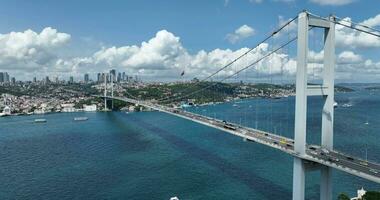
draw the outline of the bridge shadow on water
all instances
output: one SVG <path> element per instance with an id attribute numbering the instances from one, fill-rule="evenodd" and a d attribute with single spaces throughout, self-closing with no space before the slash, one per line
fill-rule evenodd
<path id="1" fill-rule="evenodd" d="M 219 156 L 197 146 L 174 135 L 169 132 L 144 121 L 133 116 L 134 115 L 129 115 L 128 118 L 135 123 L 155 133 L 159 136 L 167 141 L 178 149 L 191 156 L 205 162 L 209 165 L 219 170 L 223 173 L 236 180 L 248 186 L 249 188 L 262 195 L 267 199 L 291 199 L 292 196 L 291 191 L 269 180 L 259 176 L 251 172 L 241 168 L 220 157 Z M 270 192 L 268 192 L 268 188 L 270 188 Z"/>

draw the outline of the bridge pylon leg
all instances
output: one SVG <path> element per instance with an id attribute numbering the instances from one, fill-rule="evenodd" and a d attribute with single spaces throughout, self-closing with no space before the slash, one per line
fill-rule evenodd
<path id="1" fill-rule="evenodd" d="M 320 200 L 332 200 L 332 176 L 331 171 L 333 170 L 329 167 L 322 167 L 321 169 L 321 173 L 320 190 Z"/>
<path id="2" fill-rule="evenodd" d="M 333 130 L 334 108 L 334 79 L 335 57 L 335 25 L 332 21 L 335 19 L 330 16 L 329 28 L 325 28 L 324 39 L 324 65 L 323 84 L 327 87 L 326 92 L 323 98 L 324 102 L 322 114 L 322 120 L 321 147 L 331 150 L 333 149 Z M 322 167 L 321 170 L 320 195 L 320 200 L 332 200 L 332 169 L 329 167 Z"/>
<path id="3" fill-rule="evenodd" d="M 293 200 L 304 200 L 305 196 L 305 174 L 306 172 L 305 165 L 302 159 L 300 158 L 296 158 L 295 156 L 294 160 L 293 171 Z"/>
<path id="4" fill-rule="evenodd" d="M 335 25 L 332 21 L 336 20 L 331 17 L 329 22 L 325 20 L 314 18 L 306 12 L 301 12 L 298 17 L 297 61 L 296 88 L 295 122 L 294 149 L 297 155 L 294 159 L 293 182 L 293 200 L 304 200 L 305 196 L 305 178 L 306 168 L 302 158 L 307 155 L 306 143 L 307 124 L 307 97 L 311 95 L 319 95 L 324 97 L 324 105 L 322 113 L 322 123 L 321 144 L 322 148 L 329 149 L 333 149 L 333 129 L 334 79 L 335 57 Z M 324 55 L 323 84 L 316 89 L 312 85 L 308 85 L 308 75 L 307 71 L 308 59 L 308 36 L 310 27 L 322 28 L 325 30 L 324 45 Z M 320 200 L 332 200 L 332 177 L 331 168 L 324 166 L 320 166 L 319 169 L 321 171 L 320 192 Z"/>

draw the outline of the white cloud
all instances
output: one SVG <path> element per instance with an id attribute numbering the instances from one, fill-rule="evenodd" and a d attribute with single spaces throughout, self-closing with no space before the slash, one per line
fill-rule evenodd
<path id="1" fill-rule="evenodd" d="M 61 33 L 51 27 L 47 27 L 39 33 L 37 33 L 29 29 L 23 32 L 13 32 L 5 34 L 0 34 L 0 64 L 1 68 L 6 69 L 17 69 L 32 70 L 48 64 L 50 62 L 55 59 L 57 55 L 53 52 L 58 48 L 66 44 L 70 41 L 71 36 L 66 33 Z"/>
<path id="2" fill-rule="evenodd" d="M 354 49 L 359 48 L 369 48 L 380 47 L 380 38 L 377 37 L 366 33 L 347 28 L 341 25 L 336 25 L 336 44 L 338 47 L 342 47 Z M 340 21 L 340 22 L 346 25 L 351 25 L 351 19 L 349 18 L 345 18 Z M 375 18 L 371 18 L 368 22 L 372 23 L 376 22 Z"/>
<path id="3" fill-rule="evenodd" d="M 350 51 L 345 51 L 341 52 L 338 56 L 338 63 L 342 64 L 353 63 L 358 63 L 362 61 L 363 60 L 361 55 L 355 54 L 354 52 Z"/>
<path id="4" fill-rule="evenodd" d="M 69 60 L 58 60 L 55 67 L 62 72 L 71 72 L 73 74 L 82 74 L 85 72 L 97 72 L 106 71 L 111 68 L 115 68 L 120 71 L 125 71 L 129 74 L 138 74 L 143 75 L 146 79 L 162 80 L 178 79 L 180 73 L 185 70 L 185 77 L 190 78 L 196 77 L 201 78 L 209 75 L 236 58 L 248 50 L 248 48 L 242 48 L 235 51 L 228 49 L 216 49 L 209 52 L 202 50 L 191 55 L 182 45 L 179 37 L 165 30 L 157 32 L 154 37 L 138 46 L 134 45 L 130 46 L 103 48 L 92 55 L 88 57 L 76 58 Z M 257 65 L 258 73 L 265 74 L 273 74 L 286 73 L 291 74 L 295 72 L 295 61 L 291 59 L 288 55 L 280 53 L 275 53 L 268 59 L 263 60 Z M 219 74 L 218 77 L 224 77 L 232 74 L 238 70 L 257 60 L 270 51 L 269 46 L 267 43 L 261 45 L 242 59 Z"/>
<path id="5" fill-rule="evenodd" d="M 354 2 L 354 0 L 310 0 L 310 2 L 325 6 L 327 5 L 336 6 L 340 6 L 349 4 Z"/>
<path id="6" fill-rule="evenodd" d="M 234 33 L 227 34 L 226 38 L 229 42 L 233 44 L 237 42 L 252 36 L 255 34 L 255 30 L 249 26 L 247 25 L 242 25 L 242 26 L 235 30 Z"/>
<path id="7" fill-rule="evenodd" d="M 224 0 L 224 5 L 225 7 L 228 6 L 229 2 L 229 0 Z"/>
<path id="8" fill-rule="evenodd" d="M 360 23 L 371 27 L 379 26 L 380 24 L 380 14 L 378 14 L 378 15 L 372 18 L 370 18 L 366 20 L 365 20 L 362 22 Z"/>
<path id="9" fill-rule="evenodd" d="M 194 77 L 202 78 L 209 75 L 247 51 L 248 47 L 234 50 L 228 49 L 216 49 L 209 51 L 201 50 L 192 54 L 183 46 L 179 37 L 168 31 L 164 30 L 159 31 L 150 39 L 138 45 L 103 47 L 90 55 L 84 57 L 64 58 L 55 53 L 55 49 L 61 48 L 71 39 L 69 35 L 47 27 L 44 34 L 31 31 L 20 32 L 18 38 L 9 33 L 0 36 L 0 59 L 0 66 L 12 74 L 18 76 L 17 69 L 30 79 L 30 73 L 39 73 L 45 75 L 73 76 L 82 77 L 84 73 L 94 73 L 107 71 L 112 68 L 126 72 L 131 75 L 137 74 L 148 80 L 178 80 L 181 72 L 185 69 L 185 78 L 190 79 Z M 354 78 L 350 74 L 355 74 L 355 79 L 359 74 L 371 76 L 380 72 L 380 62 L 367 59 L 353 51 L 346 50 L 337 54 L 337 78 Z M 252 79 L 258 74 L 262 77 L 271 74 L 294 76 L 296 69 L 296 59 L 279 51 L 260 62 L 247 72 L 242 72 Z M 221 78 L 232 74 L 267 54 L 274 48 L 268 44 L 264 43 L 230 67 L 220 73 L 217 77 Z M 323 51 L 319 52 L 310 51 L 309 56 L 310 69 L 309 76 L 320 77 L 322 71 Z M 8 66 L 14 66 L 7 68 L 3 67 L 6 61 Z"/>
<path id="10" fill-rule="evenodd" d="M 250 3 L 254 3 L 259 4 L 263 2 L 263 0 L 249 0 Z"/>

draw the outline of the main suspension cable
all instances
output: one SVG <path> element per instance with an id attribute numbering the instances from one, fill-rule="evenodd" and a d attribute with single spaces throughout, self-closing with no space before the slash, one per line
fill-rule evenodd
<path id="1" fill-rule="evenodd" d="M 281 49 L 285 47 L 296 40 L 297 40 L 298 36 L 295 37 L 283 44 L 279 47 L 273 50 L 259 59 L 252 63 L 246 66 L 232 74 L 222 79 L 220 82 L 222 82 L 232 77 L 249 68 L 257 64 L 261 61 L 275 53 Z M 219 82 L 215 83 L 200 89 L 192 92 L 186 95 L 174 98 L 175 99 L 171 99 L 172 101 L 180 99 L 191 96 L 191 95 L 196 94 L 202 91 L 214 86 L 218 84 L 218 83 Z M 168 100 L 165 100 L 161 102 L 168 102 Z"/>
<path id="2" fill-rule="evenodd" d="M 287 21 L 287 22 L 274 31 L 269 35 L 262 40 L 253 47 L 249 49 L 245 52 L 236 58 L 219 69 L 210 75 L 195 83 L 195 85 L 197 85 L 211 78 L 228 67 L 235 63 L 242 58 L 257 48 L 262 44 L 269 40 L 270 38 L 274 36 L 280 32 L 294 21 L 298 19 L 298 16 L 296 16 Z M 156 101 L 160 102 L 165 101 L 171 98 L 172 97 L 164 97 L 164 98 L 156 100 Z M 187 88 L 180 92 L 178 93 L 182 93 L 188 90 L 187 89 Z"/>

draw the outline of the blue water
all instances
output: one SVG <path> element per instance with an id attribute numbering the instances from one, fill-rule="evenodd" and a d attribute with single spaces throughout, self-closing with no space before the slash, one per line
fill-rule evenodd
<path id="1" fill-rule="evenodd" d="M 168 199 L 173 196 L 183 199 L 291 199 L 292 173 L 292 158 L 284 153 L 256 143 L 244 142 L 238 137 L 182 119 L 158 112 L 129 113 L 114 112 L 112 113 L 63 113 L 40 116 L 20 116 L 0 118 L 0 199 Z M 365 150 L 368 149 L 368 159 L 380 162 L 380 92 L 371 92 L 363 90 L 358 87 L 355 93 L 338 93 L 335 100 L 341 105 L 348 102 L 354 106 L 348 108 L 338 107 L 335 111 L 335 129 L 334 142 L 335 148 L 365 158 Z M 294 97 L 279 99 L 256 99 L 239 101 L 235 108 L 231 102 L 212 106 L 190 108 L 192 111 L 273 132 L 289 137 L 293 137 L 294 116 Z M 353 196 L 358 188 L 365 187 L 366 189 L 379 190 L 379 185 L 338 171 L 334 171 L 334 196 L 343 191 Z M 321 98 L 314 97 L 309 99 L 308 134 L 308 143 L 318 144 L 320 140 L 320 118 Z M 307 175 L 307 199 L 319 199 L 319 172 L 312 172 Z M 78 116 L 87 116 L 90 120 L 81 122 L 74 122 L 73 118 Z M 48 119 L 46 124 L 34 124 L 33 120 L 40 117 Z"/>

